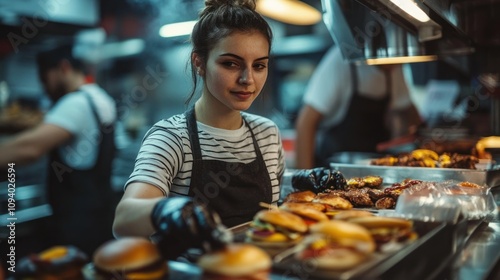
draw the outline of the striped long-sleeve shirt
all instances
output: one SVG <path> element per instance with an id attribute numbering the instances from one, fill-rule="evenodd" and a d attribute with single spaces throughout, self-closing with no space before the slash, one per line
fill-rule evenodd
<path id="1" fill-rule="evenodd" d="M 136 160 L 134 170 L 124 187 L 133 182 L 145 182 L 157 187 L 167 196 L 187 196 L 189 191 L 193 158 L 192 151 L 187 129 L 185 114 L 180 114 L 158 122 L 149 130 L 144 139 Z M 236 130 L 228 130 L 211 127 L 198 122 L 198 127 L 202 158 L 211 160 L 215 159 L 227 162 L 235 162 L 248 163 L 256 159 L 256 155 L 249 128 L 245 125 Z M 272 121 L 264 117 L 246 113 L 241 113 L 253 131 L 270 176 L 273 196 L 272 202 L 276 203 L 279 199 L 280 189 L 279 179 L 283 173 L 285 168 L 284 153 L 278 128 Z"/>

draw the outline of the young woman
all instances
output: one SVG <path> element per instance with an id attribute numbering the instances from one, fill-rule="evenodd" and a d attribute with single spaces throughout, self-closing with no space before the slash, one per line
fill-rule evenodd
<path id="1" fill-rule="evenodd" d="M 225 226 L 229 227 L 250 221 L 256 212 L 260 210 L 259 202 L 276 203 L 280 192 L 280 178 L 284 171 L 284 154 L 278 128 L 274 123 L 263 117 L 243 112 L 248 109 L 260 93 L 267 79 L 272 33 L 268 24 L 255 10 L 255 0 L 207 0 L 191 36 L 193 48 L 191 55 L 192 75 L 195 89 L 198 82 L 203 84 L 201 95 L 187 112 L 158 122 L 150 130 L 145 137 L 137 158 L 134 170 L 125 186 L 125 193 L 117 208 L 114 226 L 115 236 L 132 235 L 148 236 L 155 232 L 168 230 L 172 227 L 164 224 L 173 221 L 172 209 L 180 209 L 183 214 L 177 214 L 179 219 L 187 217 L 185 203 L 168 203 L 175 197 L 187 197 L 195 204 L 215 210 Z M 193 97 L 194 89 L 188 101 Z"/>

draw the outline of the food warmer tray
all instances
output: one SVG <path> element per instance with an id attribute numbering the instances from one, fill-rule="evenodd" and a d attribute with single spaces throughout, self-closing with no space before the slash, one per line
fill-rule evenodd
<path id="1" fill-rule="evenodd" d="M 310 264 L 298 262 L 293 258 L 293 254 L 289 254 L 294 248 L 286 250 L 274 257 L 273 275 L 279 275 L 285 279 L 330 279 L 404 279 L 421 279 L 440 272 L 444 266 L 450 263 L 456 250 L 464 241 L 467 234 L 463 223 L 449 224 L 438 222 L 428 222 L 414 221 L 415 231 L 419 234 L 419 238 L 396 252 L 382 253 L 376 253 L 363 263 L 355 268 L 344 271 L 323 271 L 314 269 Z M 250 226 L 246 223 L 230 229 L 233 233 L 235 242 L 244 242 L 246 229 Z"/>
<path id="2" fill-rule="evenodd" d="M 347 178 L 368 176 L 369 175 L 375 175 L 380 176 L 384 179 L 384 184 L 391 184 L 396 183 L 408 178 L 427 181 L 443 181 L 448 180 L 467 181 L 481 185 L 486 185 L 492 188 L 500 186 L 500 167 L 498 166 L 488 169 L 468 169 L 446 168 L 407 167 L 401 166 L 385 166 L 358 164 L 330 163 L 330 167 L 339 171 Z"/>

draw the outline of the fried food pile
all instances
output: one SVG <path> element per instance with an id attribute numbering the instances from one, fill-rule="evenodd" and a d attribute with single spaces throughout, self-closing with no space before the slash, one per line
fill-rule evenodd
<path id="1" fill-rule="evenodd" d="M 439 154 L 431 150 L 425 149 L 418 149 L 409 153 L 401 154 L 397 156 L 388 156 L 372 160 L 370 165 L 389 166 L 404 166 L 415 167 L 446 168 L 477 169 L 475 164 L 479 162 L 478 158 L 472 155 L 467 155 L 455 153 L 447 153 Z"/>
<path id="2" fill-rule="evenodd" d="M 326 211 L 345 210 L 356 208 L 394 209 L 398 198 L 403 190 L 411 186 L 423 182 L 419 180 L 406 179 L 399 183 L 395 183 L 384 189 L 380 189 L 383 179 L 379 176 L 371 176 L 349 178 L 347 181 L 347 185 L 345 189 L 329 190 L 316 194 L 310 191 L 305 191 L 290 193 L 284 200 L 284 202 L 306 202 L 319 203 L 326 206 Z"/>

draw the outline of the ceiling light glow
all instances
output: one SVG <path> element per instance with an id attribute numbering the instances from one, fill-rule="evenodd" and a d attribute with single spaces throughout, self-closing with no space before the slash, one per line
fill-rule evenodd
<path id="1" fill-rule="evenodd" d="M 427 15 L 414 1 L 410 0 L 390 0 L 392 3 L 396 5 L 405 12 L 416 19 L 421 22 L 426 22 L 430 20 L 430 19 Z"/>
<path id="2" fill-rule="evenodd" d="M 366 64 L 371 65 L 397 64 L 413 63 L 434 61 L 438 59 L 438 55 L 425 55 L 421 56 L 408 56 L 396 57 L 376 58 L 366 59 Z"/>
<path id="3" fill-rule="evenodd" d="M 275 20 L 290 24 L 299 25 L 312 25 L 317 23 L 322 20 L 322 15 L 320 11 L 309 5 L 303 2 L 296 0 L 258 0 L 256 3 L 256 11 L 265 16 Z"/>
<path id="4" fill-rule="evenodd" d="M 164 38 L 183 36 L 191 34 L 193 28 L 197 21 L 187 21 L 185 22 L 181 22 L 169 24 L 167 24 L 161 27 L 159 33 L 161 37 L 166 37 Z"/>

